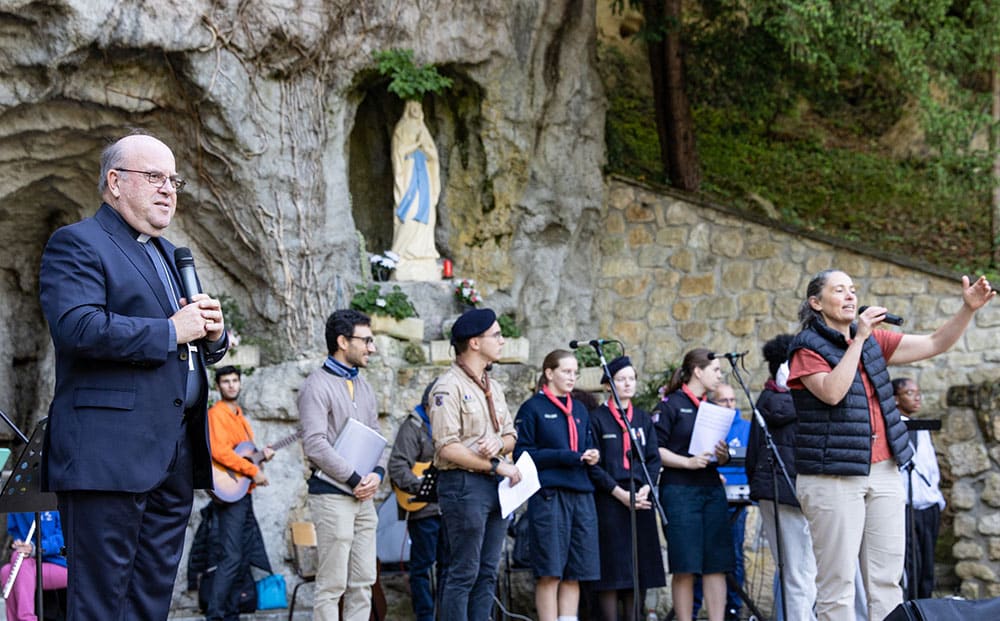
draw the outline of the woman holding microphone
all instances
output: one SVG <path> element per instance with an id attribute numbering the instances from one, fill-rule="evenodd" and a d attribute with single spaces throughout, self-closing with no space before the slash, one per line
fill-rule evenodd
<path id="1" fill-rule="evenodd" d="M 905 548 L 904 517 L 905 500 L 898 468 L 912 457 L 905 425 L 899 417 L 887 364 L 906 364 L 932 357 L 950 348 L 961 336 L 976 311 L 996 295 L 982 276 L 971 286 L 967 277 L 962 277 L 962 303 L 955 315 L 930 335 L 909 335 L 876 328 L 886 319 L 886 309 L 875 305 L 860 312 L 853 280 L 841 270 L 825 270 L 810 280 L 799 313 L 801 329 L 790 346 L 790 370 L 788 382 L 798 416 L 795 453 L 797 498 L 809 524 L 817 566 L 817 615 L 820 621 L 853 620 L 854 574 L 859 560 L 868 598 L 870 619 L 884 619 L 902 600 L 901 582 Z"/>

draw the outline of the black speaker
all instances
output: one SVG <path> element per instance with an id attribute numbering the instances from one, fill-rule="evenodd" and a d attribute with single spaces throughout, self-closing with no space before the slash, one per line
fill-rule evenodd
<path id="1" fill-rule="evenodd" d="M 912 600 L 902 603 L 887 616 L 884 621 L 979 621 L 1000 619 L 1000 598 L 985 600 L 929 599 Z"/>

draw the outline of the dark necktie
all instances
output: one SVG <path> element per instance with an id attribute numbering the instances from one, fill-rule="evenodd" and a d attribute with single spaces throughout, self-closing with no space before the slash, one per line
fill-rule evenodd
<path id="1" fill-rule="evenodd" d="M 145 235 L 139 235 L 137 239 L 151 260 L 170 301 L 171 307 L 175 312 L 179 310 L 179 300 L 178 287 L 170 271 L 162 254 L 155 243 L 150 243 L 150 238 Z M 199 357 L 197 353 L 197 348 L 193 343 L 186 345 L 188 349 L 189 370 L 185 394 L 185 409 L 191 408 L 198 403 L 198 398 L 202 391 L 204 379 L 204 371 Z"/>

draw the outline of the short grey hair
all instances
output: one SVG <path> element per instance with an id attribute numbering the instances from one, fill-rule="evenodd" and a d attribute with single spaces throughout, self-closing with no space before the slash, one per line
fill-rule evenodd
<path id="1" fill-rule="evenodd" d="M 124 138 L 140 135 L 153 136 L 147 132 L 140 129 L 134 129 L 126 135 L 107 146 L 102 152 L 100 160 L 100 174 L 97 188 L 102 197 L 107 189 L 107 176 L 110 170 L 118 168 L 124 164 L 125 156 L 125 150 L 123 144 Z"/>

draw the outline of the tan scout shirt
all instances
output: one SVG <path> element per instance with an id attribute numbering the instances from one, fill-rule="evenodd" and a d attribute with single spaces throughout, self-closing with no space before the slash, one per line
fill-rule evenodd
<path id="1" fill-rule="evenodd" d="M 495 411 L 500 424 L 500 433 L 494 432 L 485 395 L 480 387 L 454 363 L 438 380 L 434 387 L 430 402 L 429 416 L 432 426 L 432 433 L 435 450 L 434 465 L 441 470 L 458 469 L 458 465 L 439 457 L 441 447 L 458 441 L 476 453 L 476 445 L 479 440 L 489 438 L 502 438 L 509 435 L 516 439 L 516 432 L 512 416 L 505 399 L 502 386 L 491 378 L 490 383 Z"/>

